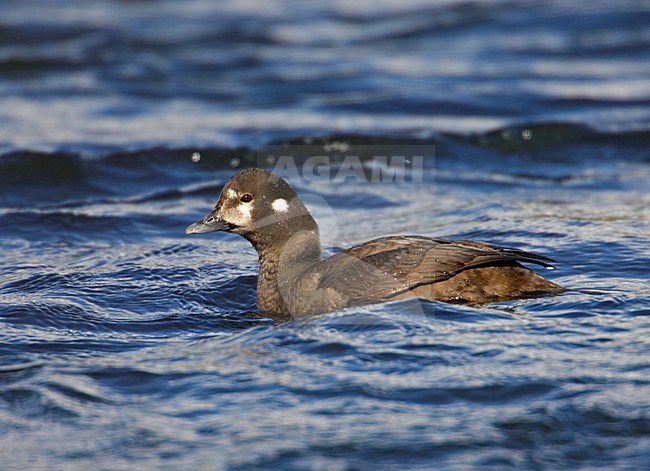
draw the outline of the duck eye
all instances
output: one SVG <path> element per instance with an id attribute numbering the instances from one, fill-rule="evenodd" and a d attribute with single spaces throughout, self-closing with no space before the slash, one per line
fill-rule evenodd
<path id="1" fill-rule="evenodd" d="M 247 193 L 240 197 L 240 201 L 246 203 L 247 203 L 253 200 L 253 196 L 251 194 Z"/>

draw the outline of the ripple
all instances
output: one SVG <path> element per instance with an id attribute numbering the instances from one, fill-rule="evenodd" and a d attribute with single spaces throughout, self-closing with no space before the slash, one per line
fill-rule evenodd
<path id="1" fill-rule="evenodd" d="M 203 469 L 466 469 L 550 469 L 581 468 L 645 469 L 649 443 L 648 211 L 649 202 L 648 11 L 638 2 L 591 1 L 588 15 L 582 2 L 482 2 L 474 4 L 451 2 L 312 3 L 291 9 L 286 2 L 169 2 L 7 1 L 0 24 L 0 386 L 0 463 L 16 469 Z M 303 145 L 330 158 L 333 171 L 342 168 L 344 147 L 358 153 L 363 169 L 358 182 L 301 178 L 295 185 L 320 222 L 326 253 L 385 234 L 412 233 L 483 240 L 550 255 L 560 263 L 548 276 L 571 290 L 561 296 L 519 300 L 474 307 L 413 300 L 353 308 L 313 318 L 278 322 L 255 313 L 256 256 L 246 240 L 222 234 L 187 239 L 182 230 L 212 206 L 222 186 L 236 170 L 261 164 L 269 146 L 283 151 Z M 395 152 L 425 148 L 421 182 L 367 183 L 369 152 Z M 296 153 L 295 164 L 301 168 L 307 155 Z"/>

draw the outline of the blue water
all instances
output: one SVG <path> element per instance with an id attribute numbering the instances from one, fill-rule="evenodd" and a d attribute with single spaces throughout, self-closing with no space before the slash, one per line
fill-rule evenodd
<path id="1" fill-rule="evenodd" d="M 81 469 L 648 469 L 650 458 L 650 6 L 649 2 L 408 2 L 277 2 L 6 0 L 0 18 L 0 470 Z M 558 266 L 541 274 L 573 290 L 563 296 L 505 302 L 476 307 L 412 301 L 362 307 L 299 321 L 279 322 L 255 314 L 256 255 L 245 240 L 225 234 L 186 237 L 183 230 L 213 207 L 221 187 L 238 169 L 261 163 L 259 145 L 289 143 L 319 147 L 419 145 L 429 148 L 417 181 L 376 182 L 297 179 L 294 185 L 320 224 L 326 254 L 380 235 L 406 233 L 478 240 L 525 249 L 555 258 Z"/>

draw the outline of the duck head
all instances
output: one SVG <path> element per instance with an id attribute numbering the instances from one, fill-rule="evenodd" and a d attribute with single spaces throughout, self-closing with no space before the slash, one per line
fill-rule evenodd
<path id="1" fill-rule="evenodd" d="M 240 172 L 233 176 L 224 187 L 215 208 L 202 219 L 186 228 L 186 234 L 197 234 L 218 231 L 234 232 L 241 235 L 253 243 L 253 245 L 278 243 L 289 239 L 298 231 L 311 231 L 318 237 L 317 225 L 296 193 L 286 181 L 267 171 L 259 169 L 249 169 Z"/>

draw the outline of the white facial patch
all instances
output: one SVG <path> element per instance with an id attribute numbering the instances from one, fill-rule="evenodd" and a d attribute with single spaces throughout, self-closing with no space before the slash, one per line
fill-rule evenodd
<path id="1" fill-rule="evenodd" d="M 271 206 L 275 212 L 281 212 L 283 213 L 288 211 L 288 204 L 286 200 L 281 198 L 277 198 L 279 199 L 274 200 Z"/>
<path id="2" fill-rule="evenodd" d="M 253 204 L 251 203 L 240 203 L 237 208 L 238 213 L 241 215 L 241 219 L 244 224 L 241 225 L 244 225 L 250 223 L 252 218 L 252 208 Z"/>
<path id="3" fill-rule="evenodd" d="M 228 189 L 226 195 L 227 197 L 232 199 L 237 197 L 237 192 L 232 189 Z"/>

